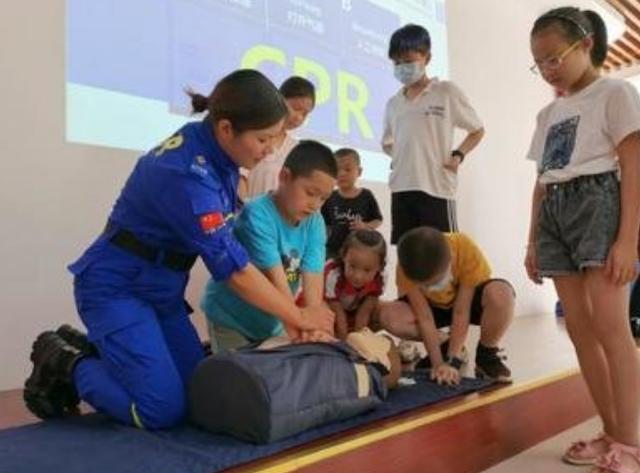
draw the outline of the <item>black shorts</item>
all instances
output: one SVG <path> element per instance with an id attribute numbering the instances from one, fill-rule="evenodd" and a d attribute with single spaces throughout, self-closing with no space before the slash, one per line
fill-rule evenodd
<path id="1" fill-rule="evenodd" d="M 491 282 L 500 281 L 509 285 L 512 289 L 515 296 L 515 291 L 511 285 L 507 280 L 498 278 L 493 278 L 480 283 L 475 289 L 472 301 L 470 313 L 470 324 L 475 325 L 480 325 L 482 320 L 483 307 L 482 304 L 482 298 L 485 287 Z M 438 328 L 451 326 L 453 315 L 453 308 L 443 308 L 432 306 L 430 305 L 433 315 L 436 327 Z M 407 296 L 403 296 L 397 300 L 410 304 Z"/>
<path id="2" fill-rule="evenodd" d="M 432 196 L 422 191 L 405 191 L 392 193 L 391 211 L 392 217 L 392 228 L 391 243 L 396 244 L 404 233 L 421 226 L 430 226 L 438 229 L 443 232 L 453 232 L 458 231 L 455 201 Z"/>

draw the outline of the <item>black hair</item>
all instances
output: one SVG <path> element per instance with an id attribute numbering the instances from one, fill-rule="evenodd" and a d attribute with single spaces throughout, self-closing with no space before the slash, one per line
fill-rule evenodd
<path id="1" fill-rule="evenodd" d="M 310 98 L 315 106 L 316 96 L 315 86 L 312 82 L 305 78 L 298 76 L 291 76 L 282 83 L 279 89 L 284 98 Z"/>
<path id="2" fill-rule="evenodd" d="M 229 74 L 219 81 L 215 86 L 208 98 L 192 91 L 186 91 L 190 97 L 194 113 L 208 112 L 208 116 L 214 123 L 224 119 L 229 120 L 235 131 L 239 133 L 249 130 L 255 130 L 269 127 L 277 123 L 287 115 L 287 107 L 282 95 L 275 86 L 268 78 L 258 71 L 250 69 L 240 69 Z"/>
<path id="3" fill-rule="evenodd" d="M 327 146 L 319 142 L 311 140 L 301 140 L 288 154 L 283 166 L 291 172 L 292 177 L 309 177 L 315 171 L 323 172 L 335 179 L 337 176 L 337 165 L 332 152 Z"/>
<path id="4" fill-rule="evenodd" d="M 334 154 L 336 160 L 348 156 L 352 156 L 356 162 L 359 167 L 361 164 L 361 159 L 359 154 L 355 149 L 351 148 L 344 147 L 337 150 Z"/>
<path id="5" fill-rule="evenodd" d="M 414 24 L 407 24 L 394 32 L 390 39 L 388 54 L 389 59 L 394 59 L 408 52 L 417 51 L 426 54 L 430 52 L 431 48 L 431 39 L 428 31 L 422 26 Z"/>
<path id="6" fill-rule="evenodd" d="M 357 246 L 368 248 L 376 252 L 379 258 L 381 271 L 386 266 L 387 246 L 381 233 L 372 229 L 357 229 L 349 233 L 345 239 L 340 249 L 338 260 L 339 264 L 343 267 L 343 260 L 350 248 Z"/>
<path id="7" fill-rule="evenodd" d="M 593 37 L 593 47 L 591 51 L 591 62 L 596 67 L 600 67 L 605 61 L 607 54 L 608 45 L 606 25 L 598 13 L 590 10 L 583 10 L 573 7 L 561 7 L 549 11 L 538 18 L 535 22 L 531 32 L 532 36 L 547 28 L 553 27 L 557 27 L 569 42 L 573 42 L 578 41 L 589 36 Z"/>
<path id="8" fill-rule="evenodd" d="M 450 254 L 448 245 L 444 235 L 440 230 L 426 226 L 412 229 L 403 235 L 400 239 L 397 246 L 398 262 L 404 273 L 409 279 L 420 282 L 428 280 L 434 276 L 443 269 L 450 258 Z"/>

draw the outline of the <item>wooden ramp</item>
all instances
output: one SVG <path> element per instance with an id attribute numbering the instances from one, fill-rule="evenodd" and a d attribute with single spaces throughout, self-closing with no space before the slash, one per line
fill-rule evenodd
<path id="1" fill-rule="evenodd" d="M 505 346 L 514 375 L 515 384 L 429 407 L 345 434 L 335 436 L 273 458 L 228 471 L 235 473 L 262 472 L 269 473 L 302 472 L 344 473 L 408 473 L 412 472 L 455 473 L 479 472 L 527 449 L 534 445 L 595 415 L 595 410 L 581 376 L 576 369 L 577 364 L 572 346 L 565 331 L 563 320 L 550 315 L 516 318 L 505 340 Z M 478 338 L 477 331 L 471 333 L 468 347 L 473 348 Z"/>
<path id="2" fill-rule="evenodd" d="M 519 383 L 480 394 L 476 394 L 379 423 L 354 432 L 333 437 L 281 456 L 229 471 L 236 473 L 256 472 L 273 473 L 297 472 L 314 473 L 326 472 L 391 473 L 424 472 L 451 473 L 479 472 L 593 416 L 594 409 L 581 376 L 574 370 L 567 370 L 538 380 Z"/>

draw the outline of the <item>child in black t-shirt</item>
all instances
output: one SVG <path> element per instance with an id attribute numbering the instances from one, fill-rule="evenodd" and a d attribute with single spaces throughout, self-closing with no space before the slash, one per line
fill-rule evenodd
<path id="1" fill-rule="evenodd" d="M 344 241 L 350 231 L 357 229 L 376 229 L 382 224 L 382 216 L 377 202 L 373 194 L 369 189 L 356 187 L 356 182 L 362 171 L 359 154 L 352 148 L 341 148 L 334 153 L 338 166 L 337 188 L 323 205 L 322 212 L 327 228 L 327 258 L 333 258 L 337 256 Z"/>

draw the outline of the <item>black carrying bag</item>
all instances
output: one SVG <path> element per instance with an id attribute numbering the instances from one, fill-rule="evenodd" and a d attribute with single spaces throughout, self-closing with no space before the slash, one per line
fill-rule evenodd
<path id="1" fill-rule="evenodd" d="M 387 392 L 380 369 L 362 359 L 348 344 L 337 342 L 288 345 L 271 349 L 246 348 L 211 356 L 201 362 L 195 371 L 189 386 L 190 416 L 196 424 L 212 432 L 228 434 L 253 443 L 267 443 L 276 441 L 314 427 L 360 414 L 373 408 L 386 398 Z"/>

